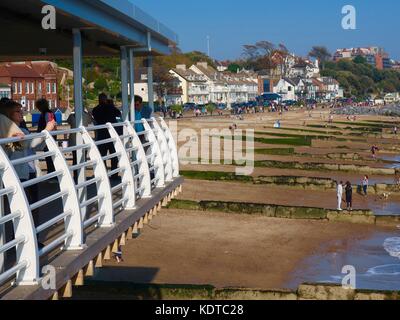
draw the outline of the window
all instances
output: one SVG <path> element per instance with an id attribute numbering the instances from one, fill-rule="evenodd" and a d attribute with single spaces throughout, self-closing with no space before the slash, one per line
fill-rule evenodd
<path id="1" fill-rule="evenodd" d="M 51 94 L 51 84 L 49 83 L 46 84 L 47 88 L 47 94 Z"/>
<path id="2" fill-rule="evenodd" d="M 27 110 L 30 111 L 30 100 L 28 100 L 27 103 Z"/>
<path id="3" fill-rule="evenodd" d="M 38 93 L 41 94 L 42 92 L 42 85 L 41 81 L 38 85 Z"/>
<path id="4" fill-rule="evenodd" d="M 28 94 L 30 93 L 30 84 L 31 83 L 27 82 L 25 84 L 26 89 L 25 87 L 25 93 Z"/>
<path id="5" fill-rule="evenodd" d="M 21 94 L 22 94 L 22 82 L 19 82 L 19 89 L 18 93 Z"/>
<path id="6" fill-rule="evenodd" d="M 52 100 L 47 101 L 49 102 L 49 108 L 52 109 Z"/>
<path id="7" fill-rule="evenodd" d="M 32 82 L 31 85 L 31 93 L 34 94 L 35 93 L 35 89 L 34 82 Z"/>
<path id="8" fill-rule="evenodd" d="M 56 83 L 53 83 L 53 93 L 55 94 L 57 90 L 57 87 Z"/>
<path id="9" fill-rule="evenodd" d="M 13 93 L 16 94 L 18 93 L 18 86 L 17 82 L 14 82 L 14 86 Z"/>

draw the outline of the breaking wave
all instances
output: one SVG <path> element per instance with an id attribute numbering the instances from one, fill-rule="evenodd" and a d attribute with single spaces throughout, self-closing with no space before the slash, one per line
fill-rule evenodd
<path id="1" fill-rule="evenodd" d="M 400 275 L 400 264 L 392 265 L 394 264 L 390 265 L 387 265 L 379 266 L 372 268 L 367 271 L 366 275 L 371 276 L 396 276 Z"/>
<path id="2" fill-rule="evenodd" d="M 398 237 L 394 237 L 396 238 L 389 238 L 385 240 L 384 244 L 384 248 L 392 257 L 399 258 L 400 260 L 400 238 Z"/>

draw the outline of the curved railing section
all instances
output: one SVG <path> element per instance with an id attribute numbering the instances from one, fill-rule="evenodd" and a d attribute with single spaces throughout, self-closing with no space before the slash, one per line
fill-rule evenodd
<path id="1" fill-rule="evenodd" d="M 177 145 L 174 139 L 170 129 L 163 118 L 160 118 L 160 126 L 163 132 L 169 147 L 170 154 L 172 165 L 173 172 L 172 174 L 173 178 L 175 178 L 179 177 L 180 168 L 179 165 L 179 161 Z"/>
<path id="2" fill-rule="evenodd" d="M 85 240 L 87 234 L 95 228 L 110 228 L 115 225 L 116 217 L 121 210 L 134 210 L 138 199 L 152 197 L 153 189 L 165 187 L 165 183 L 179 176 L 179 167 L 175 144 L 165 122 L 161 119 L 161 127 L 155 119 L 143 120 L 139 122 L 145 127 L 143 132 L 135 132 L 135 123 L 127 122 L 49 132 L 27 135 L 22 138 L 0 139 L 0 288 L 8 283 L 19 285 L 32 285 L 40 283 L 42 262 L 67 250 L 81 250 L 86 247 Z M 18 174 L 23 166 L 40 168 L 37 177 L 22 180 Z M 40 146 L 40 152 L 20 153 L 15 148 L 28 148 L 35 142 Z M 52 171 L 45 170 L 45 161 L 50 159 L 54 166 Z M 36 196 L 32 196 L 32 187 L 39 191 Z M 67 145 L 59 140 L 76 141 Z"/>
<path id="3" fill-rule="evenodd" d="M 164 167 L 165 181 L 169 182 L 173 180 L 173 174 L 172 159 L 170 154 L 170 150 L 168 144 L 165 134 L 157 122 L 155 118 L 152 118 L 152 119 L 148 121 L 152 128 L 155 136 L 156 136 L 160 149 Z"/>
<path id="4" fill-rule="evenodd" d="M 161 188 L 165 186 L 165 175 L 164 164 L 161 151 L 160 146 L 156 137 L 151 127 L 146 119 L 144 119 L 141 121 L 145 131 L 140 133 L 143 134 L 144 141 L 143 146 L 146 151 L 146 155 L 151 175 L 151 180 L 152 188 Z"/>

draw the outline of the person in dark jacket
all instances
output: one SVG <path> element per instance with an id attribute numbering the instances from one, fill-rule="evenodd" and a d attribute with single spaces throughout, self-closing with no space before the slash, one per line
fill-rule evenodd
<path id="1" fill-rule="evenodd" d="M 112 100 L 109 100 L 106 95 L 103 93 L 99 95 L 99 105 L 93 109 L 92 115 L 96 125 L 103 125 L 109 123 L 113 124 L 121 121 L 122 116 L 120 111 L 115 106 Z M 114 154 L 116 151 L 113 143 L 106 143 L 98 146 L 100 152 L 103 158 L 109 154 Z M 100 129 L 102 130 L 97 130 L 96 141 L 100 141 L 105 140 L 110 138 L 109 131 L 106 129 Z M 111 158 L 111 170 L 114 170 L 118 168 L 118 157 Z M 117 131 L 119 135 L 123 134 L 120 132 L 121 128 L 118 128 Z M 118 174 L 117 174 L 110 177 L 114 179 L 118 177 Z"/>
<path id="2" fill-rule="evenodd" d="M 39 119 L 37 132 L 39 133 L 45 130 L 49 122 L 55 121 L 55 117 L 54 113 L 50 110 L 49 106 L 49 102 L 45 99 L 38 99 L 35 104 L 36 108 L 40 111 L 41 114 Z M 47 168 L 48 173 L 51 173 L 55 171 L 55 169 L 52 157 L 48 157 L 44 160 L 46 160 Z M 46 147 L 43 151 L 47 152 L 49 151 Z"/>
<path id="3" fill-rule="evenodd" d="M 353 201 L 353 189 L 352 184 L 348 181 L 346 184 L 345 191 L 346 195 L 346 199 L 347 209 L 348 211 L 352 211 Z"/>

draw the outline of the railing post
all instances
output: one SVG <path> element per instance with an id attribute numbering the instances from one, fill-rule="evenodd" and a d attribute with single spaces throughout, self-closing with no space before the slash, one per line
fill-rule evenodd
<path id="1" fill-rule="evenodd" d="M 57 171 L 63 171 L 63 173 L 60 177 L 60 190 L 68 190 L 69 192 L 68 196 L 62 198 L 63 204 L 64 212 L 70 211 L 72 214 L 65 218 L 65 230 L 67 234 L 70 230 L 72 235 L 72 236 L 67 239 L 65 245 L 65 250 L 80 250 L 84 248 L 83 221 L 78 194 L 75 186 L 75 182 L 63 154 L 59 148 L 56 142 L 48 131 L 43 131 L 46 135 L 46 144 L 49 151 L 54 151 L 56 154 L 54 158 L 54 166 Z"/>
<path id="2" fill-rule="evenodd" d="M 137 174 L 142 173 L 143 175 L 142 181 L 140 185 L 143 187 L 143 198 L 151 197 L 151 180 L 148 163 L 146 158 L 146 154 L 141 142 L 131 122 L 126 122 L 126 127 L 129 135 L 132 136 L 132 147 L 137 147 L 136 156 L 136 161 L 139 161 L 138 166 L 138 172 L 134 173 Z"/>
<path id="3" fill-rule="evenodd" d="M 173 174 L 172 161 L 169 148 L 166 137 L 163 130 L 161 128 L 157 122 L 155 118 L 152 118 L 152 122 L 155 134 L 159 144 L 162 155 L 163 163 L 164 163 L 165 175 L 165 180 L 170 183 L 173 179 Z"/>
<path id="4" fill-rule="evenodd" d="M 142 121 L 144 128 L 148 133 L 147 134 L 148 142 L 153 144 L 147 150 L 146 156 L 154 155 L 154 162 L 149 164 L 155 167 L 155 175 L 154 179 L 156 179 L 156 187 L 161 188 L 165 186 L 165 176 L 164 165 L 162 156 L 159 144 L 153 131 L 146 119 L 142 119 Z"/>
<path id="5" fill-rule="evenodd" d="M 36 231 L 32 215 L 27 197 L 16 172 L 2 148 L 0 146 L 0 163 L 4 164 L 3 184 L 5 188 L 14 188 L 15 191 L 9 197 L 9 204 L 11 212 L 20 212 L 21 216 L 17 218 L 13 221 L 15 239 L 22 237 L 26 240 L 16 247 L 16 264 L 27 263 L 26 267 L 18 272 L 16 278 L 16 283 L 20 285 L 34 285 L 38 284 L 40 276 L 39 253 L 38 248 Z"/>
<path id="6" fill-rule="evenodd" d="M 172 134 L 170 129 L 163 118 L 160 118 L 160 124 L 163 131 L 167 140 L 170 151 L 170 155 L 172 160 L 173 175 L 173 179 L 179 177 L 180 166 L 179 165 L 179 160 L 176 142 L 175 142 Z"/>
<path id="7" fill-rule="evenodd" d="M 98 194 L 103 194 L 104 198 L 99 202 L 98 206 L 98 212 L 103 214 L 99 219 L 99 227 L 113 227 L 115 224 L 115 220 L 112 200 L 111 185 L 106 167 L 103 161 L 101 154 L 94 141 L 85 127 L 81 127 L 82 133 L 82 137 L 85 144 L 90 144 L 90 148 L 88 153 L 90 160 L 97 162 L 93 169 L 94 171 L 94 176 L 101 177 L 101 180 L 96 183 L 97 189 Z"/>
<path id="8" fill-rule="evenodd" d="M 136 198 L 135 195 L 135 190 L 134 175 L 131 167 L 129 158 L 124 145 L 120 137 L 115 129 L 109 122 L 107 125 L 109 131 L 110 137 L 116 139 L 115 145 L 114 145 L 116 152 L 121 154 L 119 161 L 119 167 L 124 169 L 122 173 L 122 183 L 126 185 L 123 188 L 123 196 L 121 196 L 127 200 L 123 205 L 124 210 L 125 209 L 131 210 L 135 209 Z"/>

